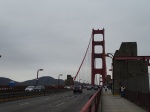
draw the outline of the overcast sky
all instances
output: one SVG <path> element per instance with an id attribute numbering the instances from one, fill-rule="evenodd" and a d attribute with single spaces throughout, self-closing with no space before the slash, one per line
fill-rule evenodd
<path id="1" fill-rule="evenodd" d="M 36 78 L 36 74 L 38 69 L 44 69 L 44 71 L 40 71 L 39 77 L 44 76 L 51 76 L 57 78 L 60 73 L 64 75 L 60 78 L 66 79 L 67 74 L 75 75 L 79 67 L 82 60 L 92 33 L 92 29 L 105 29 L 106 52 L 114 53 L 120 46 L 121 42 L 137 42 L 138 48 L 138 55 L 150 55 L 150 37 L 149 39 L 150 31 L 150 0 L 0 0 L 0 55 L 3 55 L 0 59 L 0 77 L 6 77 L 12 79 L 16 81 L 23 81 Z M 110 59 L 107 59 L 108 69 L 111 63 Z"/>

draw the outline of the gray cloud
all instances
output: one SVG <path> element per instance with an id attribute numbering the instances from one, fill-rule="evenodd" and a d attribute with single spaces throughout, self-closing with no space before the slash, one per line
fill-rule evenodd
<path id="1" fill-rule="evenodd" d="M 0 5 L 0 54 L 3 56 L 0 60 L 0 72 L 1 76 L 8 77 L 13 79 L 17 81 L 22 81 L 36 77 L 36 72 L 38 68 L 42 68 L 45 70 L 39 74 L 42 76 L 49 75 L 55 78 L 61 73 L 65 75 L 61 78 L 66 78 L 66 75 L 69 74 L 75 75 L 84 55 L 86 49 L 91 35 L 92 29 L 100 29 L 105 28 L 106 48 L 106 52 L 114 53 L 120 46 L 121 42 L 126 41 L 136 41 L 138 45 L 138 55 L 149 55 L 149 49 L 145 49 L 149 45 L 150 11 L 149 5 L 150 1 L 144 0 L 141 1 L 133 0 L 120 1 L 120 0 L 98 1 L 85 0 L 81 1 L 77 0 L 54 0 L 20 0 L 1 0 Z M 108 69 L 110 68 L 111 59 L 107 59 Z"/>

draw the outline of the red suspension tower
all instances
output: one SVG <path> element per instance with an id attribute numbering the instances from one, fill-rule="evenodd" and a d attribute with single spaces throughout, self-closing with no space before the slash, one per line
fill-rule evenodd
<path id="1" fill-rule="evenodd" d="M 98 74 L 102 75 L 102 80 L 103 84 L 105 84 L 106 72 L 106 66 L 105 51 L 105 44 L 104 33 L 104 29 L 101 30 L 97 29 L 99 30 L 94 30 L 93 28 L 92 33 L 92 54 L 91 59 L 92 57 L 91 62 L 92 60 L 91 65 L 91 84 L 94 85 L 95 77 L 96 74 Z M 101 58 L 102 60 L 102 68 L 95 68 L 95 63 L 96 63 L 95 59 L 97 58 Z M 103 40 L 101 41 L 95 41 L 94 38 L 95 33 L 96 34 L 101 34 L 103 36 Z M 95 46 L 99 46 L 97 45 L 102 46 L 102 54 L 101 52 L 99 53 L 95 53 Z"/>

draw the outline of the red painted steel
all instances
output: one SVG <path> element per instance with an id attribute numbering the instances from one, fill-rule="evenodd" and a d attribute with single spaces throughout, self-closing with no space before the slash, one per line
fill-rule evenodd
<path id="1" fill-rule="evenodd" d="M 91 37 L 86 51 L 83 59 L 77 72 L 73 80 L 74 82 L 76 80 L 76 76 L 77 77 L 82 66 L 86 56 L 90 46 L 91 41 Z"/>
<path id="2" fill-rule="evenodd" d="M 93 28 L 92 33 L 92 49 L 91 64 L 91 84 L 94 85 L 95 77 L 96 74 L 98 74 L 102 75 L 103 85 L 105 83 L 106 73 L 106 61 L 105 56 L 106 58 L 105 49 L 105 42 L 104 33 L 104 29 L 101 30 L 97 29 L 99 30 L 94 30 Z M 102 68 L 95 68 L 95 59 L 97 58 L 101 58 L 102 60 Z M 94 39 L 94 35 L 97 34 L 101 34 L 103 37 L 102 41 L 95 41 Z M 95 53 L 95 49 L 94 49 L 96 45 L 101 45 L 103 49 L 102 48 L 102 53 Z"/>
<path id="3" fill-rule="evenodd" d="M 84 106 L 80 111 L 81 112 L 97 112 L 99 104 L 99 102 L 101 98 L 101 96 L 102 88 L 100 88 L 90 99 Z"/>
<path id="4" fill-rule="evenodd" d="M 148 105 L 148 112 L 150 112 L 150 93 L 149 91 L 148 98 L 148 102 L 149 100 Z"/>
<path id="5" fill-rule="evenodd" d="M 114 59 L 117 60 L 137 60 L 150 59 L 150 56 L 114 56 Z"/>
<path id="6" fill-rule="evenodd" d="M 150 61 L 150 56 L 114 56 L 113 59 L 116 60 L 146 60 L 144 61 L 148 60 L 147 61 L 148 66 L 150 66 L 149 59 Z"/>

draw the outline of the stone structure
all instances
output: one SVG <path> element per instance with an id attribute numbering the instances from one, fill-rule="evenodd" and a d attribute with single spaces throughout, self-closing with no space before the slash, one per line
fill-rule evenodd
<path id="1" fill-rule="evenodd" d="M 125 86 L 127 90 L 133 91 L 148 92 L 149 90 L 149 85 L 148 72 L 148 68 L 147 61 L 143 60 L 115 60 L 114 58 L 113 63 L 113 74 L 114 94 L 119 94 L 120 90 L 120 86 L 123 85 Z M 135 42 L 123 42 L 120 47 L 120 49 L 116 51 L 114 57 L 118 56 L 122 57 L 121 56 L 125 57 L 132 56 L 137 56 L 137 43 Z"/>
<path id="2" fill-rule="evenodd" d="M 71 75 L 67 75 L 67 79 L 65 80 L 65 84 L 66 86 L 70 86 L 73 85 L 73 79 Z"/>

